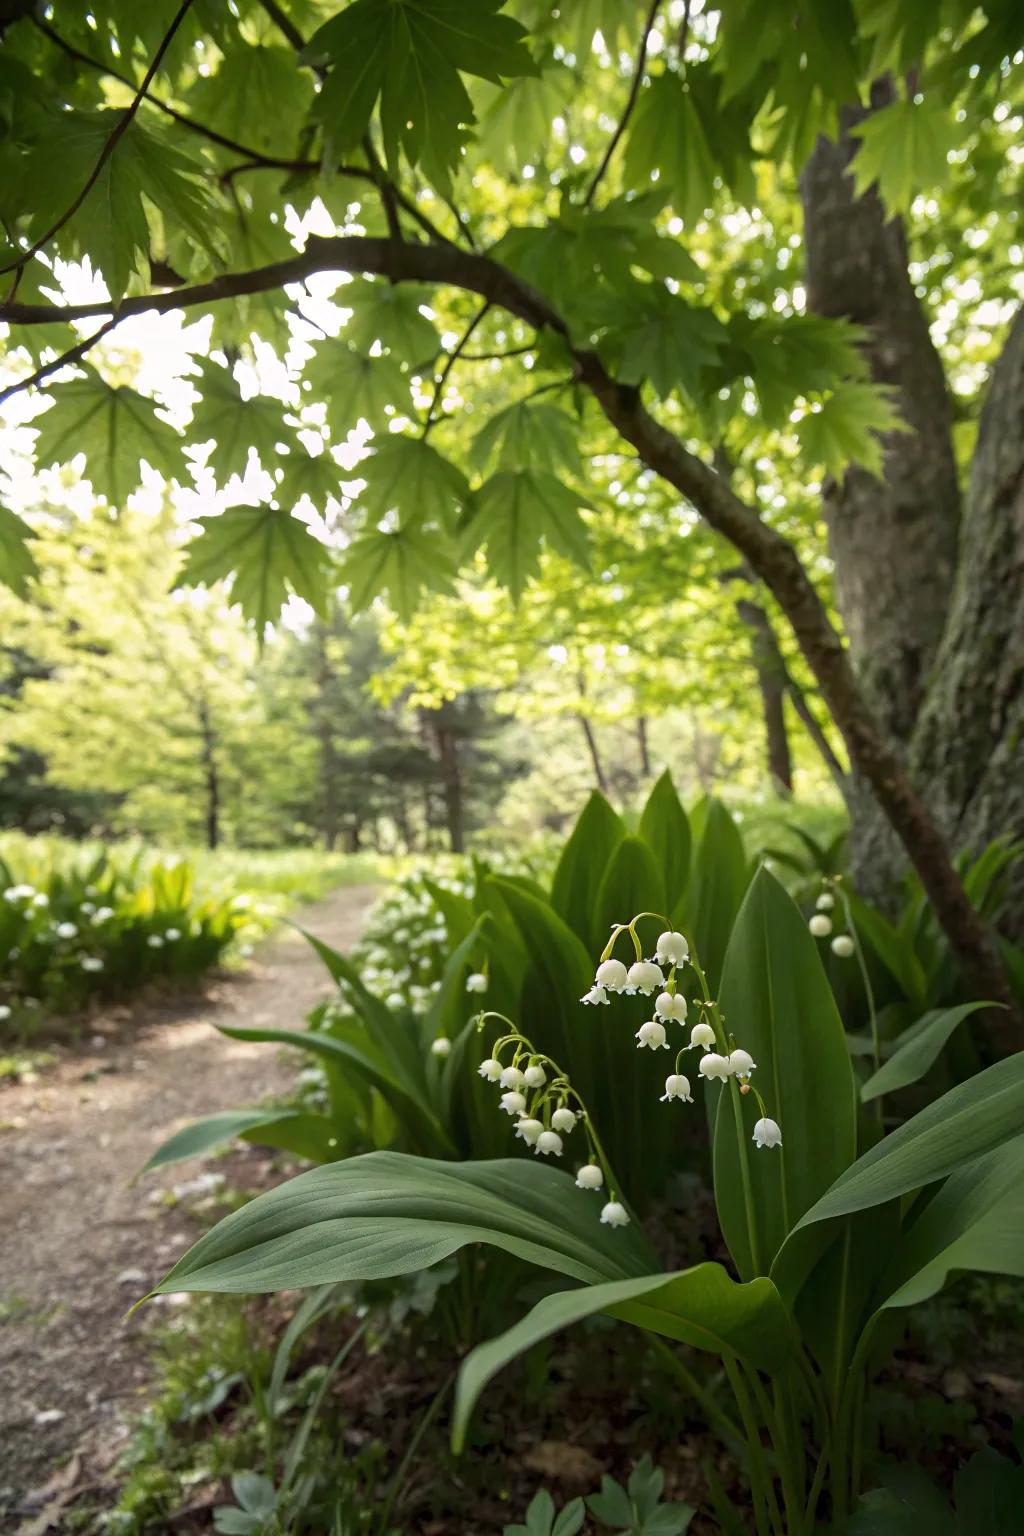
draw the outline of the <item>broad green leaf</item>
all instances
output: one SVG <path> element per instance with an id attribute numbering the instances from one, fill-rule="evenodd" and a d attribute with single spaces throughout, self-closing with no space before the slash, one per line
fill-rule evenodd
<path id="1" fill-rule="evenodd" d="M 872 185 L 876 185 L 889 214 L 905 212 L 917 195 L 944 184 L 948 177 L 948 155 L 959 144 L 965 130 L 955 122 L 946 103 L 934 95 L 919 102 L 908 100 L 896 101 L 872 113 L 851 129 L 852 135 L 861 141 L 850 167 L 858 197 L 863 195 Z"/>
<path id="2" fill-rule="evenodd" d="M 235 474 L 244 475 L 251 449 L 257 453 L 264 468 L 270 468 L 276 455 L 278 442 L 289 442 L 292 434 L 284 422 L 282 402 L 260 394 L 244 399 L 231 370 L 206 358 L 196 358 L 194 371 L 198 376 L 196 385 L 201 397 L 194 405 L 192 421 L 187 431 L 189 441 L 197 446 L 212 440 L 213 445 L 206 462 L 222 486 Z"/>
<path id="3" fill-rule="evenodd" d="M 883 446 L 879 435 L 906 429 L 883 387 L 873 384 L 848 381 L 840 384 L 820 406 L 808 410 L 796 425 L 796 434 L 803 457 L 809 466 L 823 466 L 829 474 L 841 481 L 850 465 L 856 465 L 881 478 L 883 467 Z"/>
<path id="4" fill-rule="evenodd" d="M 517 401 L 494 414 L 473 437 L 469 452 L 471 463 L 483 473 L 491 468 L 517 470 L 529 465 L 553 473 L 582 474 L 579 446 L 579 423 L 567 412 L 546 402 L 531 402 L 525 399 Z"/>
<path id="5" fill-rule="evenodd" d="M 625 835 L 625 825 L 601 792 L 594 790 L 563 848 L 552 880 L 551 903 L 555 910 L 585 945 L 590 945 L 594 936 L 594 905 L 604 871 L 616 846 Z"/>
<path id="6" fill-rule="evenodd" d="M 659 397 L 666 400 L 677 388 L 698 405 L 706 392 L 705 373 L 716 365 L 729 337 L 726 329 L 709 308 L 693 304 L 657 285 L 638 286 L 631 298 L 609 308 L 611 327 L 601 342 L 601 351 L 614 365 L 621 382 L 638 386 L 647 379 Z"/>
<path id="7" fill-rule="evenodd" d="M 636 1229 L 609 1229 L 599 1222 L 600 1203 L 589 1193 L 577 1190 L 568 1175 L 530 1160 L 456 1164 L 386 1152 L 375 1152 L 309 1171 L 261 1195 L 219 1223 L 184 1255 L 155 1289 L 154 1295 L 197 1290 L 244 1294 L 406 1274 L 428 1267 L 471 1243 L 488 1243 L 531 1263 L 588 1284 L 650 1273 L 652 1254 Z"/>
<path id="8" fill-rule="evenodd" d="M 299 1112 L 291 1109 L 270 1110 L 258 1108 L 226 1111 L 207 1116 L 184 1127 L 162 1143 L 141 1170 L 144 1175 L 156 1168 L 203 1155 L 244 1135 L 292 1117 Z M 251 1138 L 258 1141 L 258 1135 Z"/>
<path id="9" fill-rule="evenodd" d="M 287 457 L 268 467 L 282 472 L 275 491 L 275 499 L 290 509 L 304 498 L 308 498 L 321 511 L 329 499 L 341 500 L 340 482 L 344 475 L 328 450 L 315 455 L 306 451 L 301 445 L 297 445 Z"/>
<path id="10" fill-rule="evenodd" d="M 927 980 L 920 960 L 912 944 L 877 910 L 851 892 L 847 896 L 856 929 L 899 984 L 908 1000 L 923 1008 L 927 993 Z"/>
<path id="11" fill-rule="evenodd" d="M 357 279 L 341 287 L 335 296 L 335 303 L 353 311 L 345 326 L 344 339 L 365 354 L 377 343 L 389 351 L 397 361 L 424 367 L 432 361 L 440 349 L 440 339 L 432 321 L 421 312 L 435 296 L 431 288 L 414 284 L 392 284 L 382 280 Z"/>
<path id="12" fill-rule="evenodd" d="M 325 611 L 332 555 L 303 522 L 284 509 L 265 506 L 234 506 L 213 517 L 198 519 L 203 532 L 186 547 L 186 560 L 175 585 L 208 585 L 231 578 L 231 599 L 255 625 L 261 636 L 267 624 L 277 620 L 290 592 L 308 602 L 318 613 Z"/>
<path id="13" fill-rule="evenodd" d="M 630 920 L 639 912 L 664 913 L 667 904 L 665 883 L 661 865 L 647 841 L 640 836 L 628 834 L 618 840 L 607 861 L 594 897 L 591 946 L 596 955 L 602 951 L 610 936 L 613 926 Z M 640 926 L 640 939 L 652 941 L 644 945 L 645 953 L 653 952 L 653 939 L 661 929 L 655 919 L 646 918 Z M 629 940 L 620 940 L 623 955 L 627 955 Z"/>
<path id="14" fill-rule="evenodd" d="M 705 1263 L 675 1274 L 654 1274 L 556 1293 L 543 1299 L 521 1321 L 499 1337 L 476 1347 L 463 1364 L 458 1379 L 452 1434 L 456 1451 L 462 1447 L 470 1414 L 484 1387 L 510 1360 L 562 1328 L 598 1313 L 606 1313 L 649 1331 L 721 1355 L 738 1355 L 759 1369 L 771 1371 L 783 1365 L 792 1347 L 792 1327 L 772 1281 L 762 1278 L 747 1285 L 737 1284 L 719 1264 Z"/>
<path id="15" fill-rule="evenodd" d="M 914 1305 L 938 1293 L 954 1274 L 977 1271 L 1024 1277 L 1024 1137 L 1019 1136 L 954 1172 L 899 1239 L 877 1290 L 882 1309 Z"/>
<path id="16" fill-rule="evenodd" d="M 796 314 L 786 317 L 766 316 L 751 323 L 745 316 L 737 317 L 731 328 L 737 341 L 750 358 L 751 372 L 766 423 L 773 427 L 784 427 L 797 397 L 836 388 L 842 380 L 862 376 L 867 365 L 858 344 L 864 338 L 861 329 L 847 322 L 811 314 Z"/>
<path id="17" fill-rule="evenodd" d="M 28 596 L 30 582 L 38 573 L 38 566 L 27 544 L 33 537 L 33 530 L 20 518 L 0 503 L 0 583 L 8 587 L 19 597 L 24 598 Z"/>
<path id="18" fill-rule="evenodd" d="M 725 1027 L 757 1063 L 752 1080 L 783 1132 L 781 1148 L 756 1149 L 751 1132 L 761 1113 L 753 1094 L 742 1097 L 733 1081 L 707 1090 L 721 1095 L 715 1125 L 715 1190 L 722 1230 L 739 1273 L 747 1278 L 767 1272 L 790 1230 L 855 1160 L 857 1142 L 855 1084 L 843 1027 L 830 986 L 802 914 L 777 880 L 764 868 L 754 878 L 731 933 L 718 995 Z M 743 1195 L 746 1180 L 753 1194 L 749 1211 Z"/>
<path id="19" fill-rule="evenodd" d="M 479 154 L 500 169 L 517 171 L 527 164 L 543 163 L 552 141 L 552 122 L 564 111 L 565 103 L 575 89 L 575 80 L 571 70 L 564 64 L 548 59 L 537 74 L 521 76 L 502 88 L 484 86 L 471 93 L 477 101 L 479 112 L 477 143 Z"/>
<path id="20" fill-rule="evenodd" d="M 628 133 L 624 170 L 627 181 L 633 186 L 645 186 L 656 171 L 669 191 L 673 207 L 686 226 L 691 227 L 699 221 L 714 197 L 717 166 L 692 96 L 681 76 L 666 70 L 642 90 Z"/>
<path id="21" fill-rule="evenodd" d="M 690 881 L 684 901 L 670 914 L 682 924 L 714 989 L 718 986 L 730 933 L 750 880 L 749 868 L 741 836 L 732 816 L 721 802 L 713 798 L 706 803 L 692 861 Z"/>
<path id="22" fill-rule="evenodd" d="M 438 532 L 414 527 L 367 533 L 353 542 L 344 553 L 339 577 L 348 587 L 353 612 L 364 610 L 376 596 L 385 596 L 399 617 L 407 621 L 412 617 L 424 591 L 449 589 L 457 571 L 454 558 L 439 540 Z"/>
<path id="23" fill-rule="evenodd" d="M 485 547 L 491 575 L 509 590 L 515 602 L 521 597 L 529 577 L 539 571 L 543 544 L 585 568 L 589 565 L 588 533 L 579 509 L 590 505 L 578 494 L 546 471 L 526 468 L 518 470 L 502 470 L 488 478 L 475 494 L 462 528 L 466 548 Z"/>
<path id="24" fill-rule="evenodd" d="M 213 72 L 199 78 L 186 97 L 189 112 L 199 121 L 225 135 L 268 155 L 281 155 L 282 147 L 294 144 L 314 99 L 313 82 L 308 71 L 300 68 L 294 49 L 276 44 L 250 45 L 236 37 Z"/>
<path id="25" fill-rule="evenodd" d="M 422 438 L 395 433 L 380 437 L 372 454 L 360 461 L 357 472 L 367 482 L 355 500 L 373 522 L 384 520 L 391 512 L 399 515 L 403 531 L 437 528 L 453 531 L 459 513 L 470 500 L 468 483 L 461 471 Z"/>
<path id="26" fill-rule="evenodd" d="M 92 366 L 82 365 L 82 374 L 47 391 L 53 402 L 48 410 L 31 424 L 36 431 L 35 454 L 38 467 L 67 462 L 81 452 L 86 458 L 86 474 L 95 492 L 119 510 L 140 484 L 140 460 L 144 460 L 169 481 L 180 472 L 179 434 L 163 416 L 155 402 L 127 386 L 111 386 Z"/>
<path id="27" fill-rule="evenodd" d="M 324 401 L 326 409 L 326 421 L 333 438 L 340 443 L 364 420 L 376 431 L 386 426 L 389 406 L 399 410 L 408 409 L 410 396 L 409 381 L 396 357 L 387 351 L 375 356 L 365 354 L 346 341 L 330 340 L 317 345 L 313 358 L 304 365 L 303 384 L 308 392 L 308 403 Z"/>
<path id="28" fill-rule="evenodd" d="M 639 835 L 647 842 L 663 872 L 667 902 L 666 912 L 671 912 L 677 907 L 685 892 L 689 875 L 691 848 L 690 826 L 669 772 L 666 768 L 655 784 L 640 815 Z"/>
<path id="29" fill-rule="evenodd" d="M 861 1087 L 861 1100 L 867 1103 L 885 1093 L 891 1093 L 920 1080 L 937 1060 L 958 1025 L 980 1009 L 1000 1006 L 994 1003 L 976 1002 L 945 1010 L 931 1010 L 902 1036 L 895 1052 Z"/>

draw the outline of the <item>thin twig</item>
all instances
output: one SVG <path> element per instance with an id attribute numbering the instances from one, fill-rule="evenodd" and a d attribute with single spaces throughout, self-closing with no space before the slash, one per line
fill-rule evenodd
<path id="1" fill-rule="evenodd" d="M 183 0 L 168 30 L 162 40 L 131 103 L 121 116 L 117 124 L 107 139 L 90 175 L 72 203 L 47 231 L 14 261 L 0 268 L 0 275 L 16 270 L 19 277 L 27 262 L 42 250 L 79 210 L 135 116 L 143 99 L 193 1 Z"/>
<path id="2" fill-rule="evenodd" d="M 475 331 L 491 308 L 491 302 L 487 299 L 468 324 L 456 346 L 448 355 L 437 382 L 421 436 L 425 439 L 438 418 L 437 413 L 449 375 Z"/>
<path id="3" fill-rule="evenodd" d="M 51 375 L 63 368 L 81 360 L 99 341 L 119 324 L 121 317 L 115 315 L 87 337 L 55 358 L 39 367 L 33 374 L 0 391 L 0 407 L 15 394 L 39 385 Z"/>
<path id="4" fill-rule="evenodd" d="M 589 207 L 628 124 L 637 100 L 643 77 L 649 41 L 661 0 L 652 0 L 646 19 L 627 102 L 621 117 L 583 200 L 583 207 Z"/>

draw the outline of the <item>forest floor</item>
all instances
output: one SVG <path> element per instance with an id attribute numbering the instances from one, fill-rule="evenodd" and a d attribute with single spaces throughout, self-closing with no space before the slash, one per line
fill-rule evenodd
<path id="1" fill-rule="evenodd" d="M 164 1169 L 133 1185 L 132 1180 L 162 1140 L 193 1118 L 287 1091 L 294 1081 L 294 1065 L 268 1046 L 227 1039 L 215 1030 L 218 1023 L 294 1027 L 333 986 L 320 960 L 300 935 L 288 930 L 263 944 L 245 973 L 215 977 L 200 995 L 107 1009 L 88 1018 L 80 1044 L 59 1049 L 56 1063 L 33 1080 L 0 1089 L 0 1529 L 50 1529 L 44 1514 L 84 1480 L 101 1479 L 123 1446 L 127 1422 L 143 1401 L 149 1375 L 144 1335 L 155 1305 L 175 1303 L 164 1297 L 127 1319 L 126 1310 L 166 1269 L 196 1235 L 186 1205 L 198 1195 L 215 1204 L 218 1189 L 258 1187 L 270 1169 L 254 1149 L 201 1168 L 199 1160 Z M 296 915 L 303 925 L 337 949 L 354 943 L 376 891 L 366 886 L 342 888 Z M 17 1511 L 28 1524 L 8 1528 L 3 1519 Z"/>

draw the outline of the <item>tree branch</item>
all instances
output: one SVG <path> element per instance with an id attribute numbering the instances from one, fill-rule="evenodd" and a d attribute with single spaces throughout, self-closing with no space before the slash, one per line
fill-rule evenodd
<path id="1" fill-rule="evenodd" d="M 81 360 L 102 339 L 120 324 L 121 316 L 114 315 L 87 337 L 40 367 L 31 375 L 0 391 L 0 407 L 13 396 L 30 388 L 37 387 L 54 373 Z"/>
<path id="2" fill-rule="evenodd" d="M 426 438 L 435 422 L 445 386 L 451 372 L 477 328 L 491 308 L 490 300 L 486 300 L 467 325 L 461 337 L 446 359 L 437 381 L 424 426 L 422 436 Z"/>
<path id="3" fill-rule="evenodd" d="M 651 0 L 645 23 L 630 89 L 623 112 L 602 159 L 583 199 L 583 207 L 589 207 L 627 126 L 635 106 L 641 85 L 650 38 L 661 0 Z"/>
<path id="4" fill-rule="evenodd" d="M 136 114 L 142 101 L 193 1 L 183 0 L 181 5 L 159 45 L 132 102 L 122 115 L 104 144 L 93 169 L 79 193 L 61 216 L 27 249 L 14 261 L 0 268 L 0 276 L 12 271 L 18 272 L 14 286 L 15 290 L 26 262 L 39 253 L 79 210 Z"/>
<path id="5" fill-rule="evenodd" d="M 851 763 L 869 784 L 899 836 L 976 995 L 1006 1003 L 1016 1019 L 1011 990 L 991 933 L 971 904 L 929 810 L 912 785 L 904 763 L 884 739 L 856 681 L 845 647 L 793 546 L 734 493 L 726 481 L 646 411 L 638 389 L 618 384 L 595 352 L 573 346 L 566 321 L 538 291 L 491 258 L 450 245 L 398 242 L 378 237 L 311 237 L 304 251 L 279 263 L 165 293 L 127 298 L 118 309 L 118 320 L 148 310 L 170 312 L 300 282 L 318 271 L 380 274 L 393 282 L 414 281 L 439 284 L 473 292 L 538 329 L 550 328 L 567 339 L 579 381 L 589 390 L 608 421 L 651 469 L 687 498 L 706 522 L 734 546 L 773 594 L 787 618 L 849 752 Z M 41 306 L 10 303 L 0 306 L 0 320 L 30 325 L 110 313 L 109 305 Z"/>

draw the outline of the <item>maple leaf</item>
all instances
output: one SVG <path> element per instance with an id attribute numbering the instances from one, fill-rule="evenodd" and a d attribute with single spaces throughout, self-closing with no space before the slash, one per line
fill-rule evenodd
<path id="1" fill-rule="evenodd" d="M 358 464 L 358 473 L 367 483 L 356 499 L 371 521 L 379 521 L 396 512 L 404 528 L 418 527 L 453 528 L 458 514 L 470 499 L 468 482 L 460 470 L 422 439 L 400 434 L 391 434 L 381 438 L 373 453 Z"/>
<path id="2" fill-rule="evenodd" d="M 21 598 L 28 597 L 29 581 L 38 575 L 38 567 L 27 543 L 33 536 L 31 528 L 18 516 L 0 504 L 0 584 L 5 585 Z"/>
<path id="3" fill-rule="evenodd" d="M 472 506 L 463 521 L 462 534 L 464 549 L 486 548 L 488 566 L 496 581 L 507 587 L 516 602 L 522 594 L 528 577 L 538 572 L 544 543 L 585 568 L 589 563 L 588 535 L 579 510 L 589 504 L 545 470 L 526 469 L 498 471 L 475 492 Z"/>
<path id="4" fill-rule="evenodd" d="M 326 420 L 334 439 L 343 440 L 364 419 L 375 431 L 386 425 L 389 409 L 409 409 L 410 383 L 398 360 L 390 354 L 368 355 L 345 341 L 332 340 L 320 344 L 304 368 L 303 387 L 311 402 L 323 401 L 326 408 Z"/>
<path id="5" fill-rule="evenodd" d="M 908 429 L 901 420 L 887 391 L 878 385 L 845 381 L 820 407 L 808 411 L 796 425 L 796 433 L 803 456 L 809 464 L 822 465 L 835 479 L 842 480 L 850 465 L 858 465 L 877 477 L 881 477 L 883 466 L 883 447 L 879 434 Z"/>
<path id="6" fill-rule="evenodd" d="M 169 480 L 180 472 L 179 433 L 162 415 L 156 402 L 126 385 L 111 385 L 92 367 L 84 364 L 79 376 L 49 390 L 53 405 L 31 424 L 36 431 L 35 454 L 39 467 L 68 462 L 81 452 L 86 458 L 86 474 L 96 493 L 105 497 L 112 506 L 121 507 L 140 482 L 139 461 L 143 460 Z"/>
<path id="7" fill-rule="evenodd" d="M 343 557 L 341 574 L 349 589 L 349 599 L 354 612 L 363 609 L 377 596 L 386 596 L 400 618 L 409 620 L 425 590 L 447 590 L 454 579 L 456 569 L 455 560 L 434 532 L 427 532 L 416 526 L 401 526 L 393 529 L 369 532 L 353 541 Z"/>
<path id="8" fill-rule="evenodd" d="M 278 442 L 288 440 L 290 433 L 283 420 L 283 409 L 280 401 L 257 394 L 247 399 L 243 397 L 230 369 L 206 359 L 196 359 L 201 397 L 193 409 L 193 417 L 188 432 L 190 442 L 198 446 L 212 440 L 213 445 L 206 464 L 213 470 L 219 484 L 224 484 L 235 474 L 244 475 L 250 450 L 255 450 L 264 466 L 269 465 L 275 455 Z"/>
<path id="9" fill-rule="evenodd" d="M 185 564 L 177 578 L 176 587 L 210 584 L 231 580 L 230 596 L 262 636 L 267 623 L 276 620 L 290 592 L 305 600 L 322 616 L 326 611 L 332 560 L 330 552 L 315 536 L 308 526 L 287 510 L 268 505 L 237 505 L 216 516 L 197 519 L 203 532 L 187 546 Z"/>

